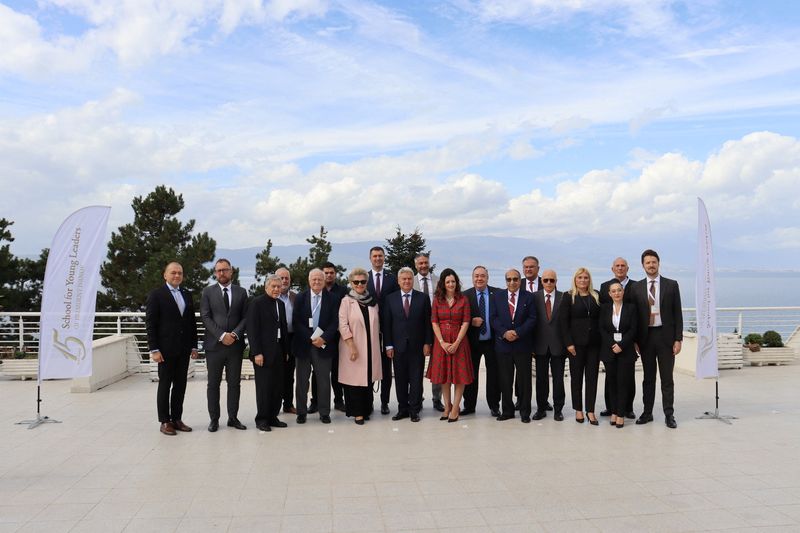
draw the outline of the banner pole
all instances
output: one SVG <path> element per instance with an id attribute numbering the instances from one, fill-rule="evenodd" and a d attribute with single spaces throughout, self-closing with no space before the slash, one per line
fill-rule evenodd
<path id="1" fill-rule="evenodd" d="M 715 380 L 715 410 L 713 414 L 707 411 L 702 415 L 695 418 L 698 419 L 715 419 L 725 423 L 729 425 L 733 425 L 730 420 L 738 419 L 738 417 L 729 415 L 723 415 L 719 414 L 719 381 L 717 377 Z"/>
<path id="2" fill-rule="evenodd" d="M 17 425 L 28 425 L 28 429 L 33 429 L 43 424 L 48 423 L 62 423 L 58 420 L 52 419 L 47 416 L 42 417 L 41 414 L 40 408 L 42 400 L 41 399 L 41 381 L 39 378 L 39 382 L 37 385 L 37 407 L 36 418 L 31 420 L 26 420 L 14 423 Z"/>

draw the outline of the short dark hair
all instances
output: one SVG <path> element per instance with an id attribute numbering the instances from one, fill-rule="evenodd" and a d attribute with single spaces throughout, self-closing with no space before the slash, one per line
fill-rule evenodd
<path id="1" fill-rule="evenodd" d="M 652 256 L 656 258 L 659 263 L 660 263 L 660 258 L 657 252 L 651 249 L 646 249 L 641 255 L 641 263 L 643 264 L 646 256 Z"/>
<path id="2" fill-rule="evenodd" d="M 528 260 L 532 260 L 536 261 L 537 265 L 541 262 L 539 260 L 537 257 L 530 255 L 526 256 L 525 256 L 522 261 L 523 263 Z"/>
<path id="3" fill-rule="evenodd" d="M 384 249 L 380 246 L 374 246 L 369 250 L 370 256 L 373 252 L 378 251 L 379 251 L 385 254 L 385 253 Z"/>
<path id="4" fill-rule="evenodd" d="M 327 261 L 322 265 L 322 269 L 329 268 L 333 268 L 335 271 L 336 269 L 336 265 L 333 263 L 329 261 Z"/>
<path id="5" fill-rule="evenodd" d="M 215 265 L 215 267 L 218 263 L 222 262 L 227 263 L 227 264 L 230 268 L 232 266 L 230 261 L 228 259 L 224 258 L 220 258 L 216 260 Z"/>

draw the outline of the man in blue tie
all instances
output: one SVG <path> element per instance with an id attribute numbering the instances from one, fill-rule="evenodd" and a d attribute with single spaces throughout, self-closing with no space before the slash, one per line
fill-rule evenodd
<path id="1" fill-rule="evenodd" d="M 464 415 L 475 414 L 479 385 L 479 373 L 481 356 L 483 356 L 486 369 L 486 400 L 492 416 L 496 417 L 500 415 L 500 389 L 494 345 L 494 336 L 489 320 L 492 297 L 497 289 L 488 285 L 489 277 L 488 271 L 483 265 L 474 267 L 472 274 L 473 287 L 464 291 L 464 295 L 468 298 L 471 310 L 471 321 L 468 333 L 474 373 L 474 378 L 472 383 L 466 386 L 464 394 L 464 407 L 460 414 Z"/>

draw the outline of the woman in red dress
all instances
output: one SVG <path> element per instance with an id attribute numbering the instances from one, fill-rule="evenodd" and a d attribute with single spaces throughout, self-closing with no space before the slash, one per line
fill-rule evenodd
<path id="1" fill-rule="evenodd" d="M 433 332 L 436 339 L 427 373 L 427 377 L 435 384 L 441 384 L 445 411 L 440 420 L 457 421 L 459 416 L 459 408 L 465 387 L 473 381 L 473 370 L 469 344 L 465 339 L 471 319 L 469 301 L 461 293 L 460 281 L 454 270 L 447 268 L 441 273 L 435 292 L 431 316 Z M 451 384 L 454 388 L 451 401 Z"/>

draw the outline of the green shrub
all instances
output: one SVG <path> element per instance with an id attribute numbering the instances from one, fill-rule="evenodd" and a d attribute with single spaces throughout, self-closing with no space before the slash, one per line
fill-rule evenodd
<path id="1" fill-rule="evenodd" d="M 764 341 L 762 335 L 755 333 L 749 333 L 744 339 L 744 344 L 751 344 L 762 345 Z"/>
<path id="2" fill-rule="evenodd" d="M 767 347 L 782 347 L 783 345 L 782 339 L 779 333 L 770 329 L 763 334 L 763 344 Z"/>

